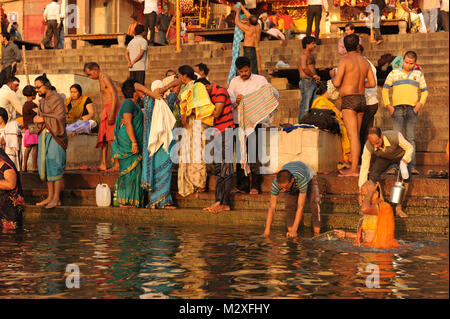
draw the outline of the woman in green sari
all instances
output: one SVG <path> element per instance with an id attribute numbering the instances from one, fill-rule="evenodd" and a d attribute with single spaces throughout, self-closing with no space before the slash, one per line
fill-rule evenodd
<path id="1" fill-rule="evenodd" d="M 126 80 L 122 86 L 122 91 L 126 99 L 121 106 L 116 121 L 114 133 L 114 140 L 112 146 L 113 159 L 120 165 L 119 176 L 116 182 L 115 187 L 117 191 L 117 201 L 121 207 L 142 207 L 144 195 L 141 186 L 142 162 L 143 128 L 143 114 L 140 108 L 137 104 L 138 96 L 135 89 L 133 80 Z"/>

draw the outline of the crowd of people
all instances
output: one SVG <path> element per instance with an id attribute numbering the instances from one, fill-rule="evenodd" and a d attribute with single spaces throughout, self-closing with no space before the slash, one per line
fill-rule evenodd
<path id="1" fill-rule="evenodd" d="M 118 92 L 110 76 L 95 62 L 85 63 L 84 74 L 94 80 L 98 80 L 103 104 L 97 143 L 102 155 L 98 170 L 119 173 L 114 189 L 117 206 L 158 209 L 177 209 L 171 193 L 172 167 L 178 163 L 177 192 L 184 197 L 205 191 L 207 187 L 206 153 L 206 140 L 198 137 L 210 134 L 214 137 L 215 202 L 203 210 L 216 214 L 231 210 L 231 194 L 236 193 L 260 194 L 263 178 L 259 153 L 263 151 L 258 143 L 262 128 L 270 122 L 270 116 L 278 107 L 279 92 L 258 71 L 255 61 L 255 34 L 260 31 L 257 17 L 242 9 L 250 24 L 242 25 L 244 33 L 244 54 L 233 61 L 232 67 L 235 71 L 227 89 L 209 79 L 209 67 L 203 63 L 167 71 L 164 78 L 153 82 L 149 89 L 144 85 L 148 44 L 145 38 L 147 26 L 136 24 L 134 37 L 125 51 L 130 77 L 120 86 L 125 101 L 120 102 Z M 390 72 L 383 85 L 383 102 L 393 119 L 393 130 L 382 131 L 373 125 L 378 106 L 376 69 L 364 55 L 364 48 L 350 23 L 346 28 L 346 34 L 339 42 L 337 49 L 341 56 L 339 63 L 330 73 L 331 80 L 322 82 L 315 65 L 316 38 L 308 35 L 303 38 L 299 64 L 301 100 L 299 108 L 298 124 L 313 110 L 331 110 L 339 125 L 344 162 L 349 164 L 338 171 L 341 177 L 357 176 L 364 221 L 357 235 L 336 230 L 337 237 L 349 237 L 370 245 L 383 246 L 376 241 L 377 226 L 383 220 L 383 230 L 393 234 L 393 209 L 385 205 L 378 187 L 381 175 L 391 169 L 398 170 L 407 190 L 411 174 L 418 174 L 414 166 L 416 120 L 427 99 L 428 89 L 414 51 L 406 51 L 398 67 Z M 35 79 L 34 86 L 26 86 L 22 92 L 28 99 L 23 107 L 17 103 L 18 78 L 10 76 L 0 90 L 0 103 L 11 107 L 0 109 L 0 174 L 0 195 L 10 199 L 0 203 L 16 210 L 16 214 L 2 214 L 4 227 L 18 226 L 23 208 L 23 200 L 18 169 L 27 170 L 27 158 L 32 152 L 33 168 L 47 184 L 48 197 L 35 205 L 51 208 L 60 206 L 68 141 L 66 125 L 92 120 L 94 112 L 91 98 L 83 95 L 81 85 L 71 85 L 69 97 L 65 102 L 44 74 Z M 319 236 L 321 225 L 320 207 L 321 199 L 316 172 L 304 162 L 296 161 L 284 164 L 272 182 L 270 202 L 264 235 L 269 235 L 278 197 L 282 191 L 285 195 L 287 237 L 296 237 L 307 198 L 310 202 L 314 235 Z M 21 165 L 19 152 L 22 137 L 15 113 L 23 114 L 25 158 Z M 405 219 L 404 201 L 394 207 L 397 216 Z M 234 7 L 236 25 L 241 27 L 239 7 Z M 395 246 L 395 239 L 385 237 L 385 245 Z M 113 165 L 109 168 L 107 157 L 111 148 Z M 339 97 L 342 102 L 339 109 L 333 102 Z M 33 102 L 38 94 L 41 99 L 38 106 Z M 178 162 L 174 161 L 173 153 L 178 154 Z M 392 89 L 392 103 L 388 95 Z M 181 128 L 181 134 L 176 133 L 176 128 Z"/>

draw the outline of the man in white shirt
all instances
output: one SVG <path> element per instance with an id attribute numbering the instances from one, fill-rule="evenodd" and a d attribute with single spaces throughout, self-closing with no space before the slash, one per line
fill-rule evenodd
<path id="1" fill-rule="evenodd" d="M 147 39 L 147 34 L 149 28 L 150 30 L 150 36 L 149 45 L 153 45 L 154 44 L 155 32 L 155 28 L 158 11 L 158 0 L 139 0 L 137 1 L 141 3 L 144 2 L 143 20 L 143 24 L 145 29 L 146 34 L 145 34 L 144 38 Z"/>
<path id="2" fill-rule="evenodd" d="M 59 3 L 58 5 L 58 0 L 54 0 L 49 4 L 47 5 L 43 13 L 44 21 L 46 21 L 47 27 L 47 31 L 41 47 L 44 49 L 50 47 L 52 38 L 53 36 L 54 43 L 53 48 L 56 49 L 58 48 L 59 39 L 60 35 L 60 23 L 61 9 Z"/>
<path id="3" fill-rule="evenodd" d="M 146 32 L 143 25 L 139 24 L 135 28 L 136 35 L 130 42 L 127 47 L 125 55 L 128 63 L 128 67 L 130 72 L 130 78 L 134 80 L 143 85 L 145 85 L 145 76 L 147 56 L 148 44 L 146 39 L 144 39 Z"/>
<path id="4" fill-rule="evenodd" d="M 327 0 L 307 0 L 308 7 L 307 8 L 307 26 L 306 35 L 310 37 L 312 30 L 312 24 L 314 19 L 316 44 L 320 46 L 321 42 L 319 37 L 320 33 L 320 23 L 322 15 L 322 9 L 326 10 L 326 18 L 329 15 L 328 2 Z"/>
<path id="5" fill-rule="evenodd" d="M 428 28 L 430 33 L 432 33 L 436 32 L 437 27 L 438 13 L 441 5 L 440 4 L 440 0 L 424 0 L 423 3 L 423 14 L 425 22 L 426 27 Z"/>
<path id="6" fill-rule="evenodd" d="M 8 113 L 9 120 L 16 120 L 16 112 L 22 114 L 23 107 L 18 98 L 16 93 L 18 89 L 20 84 L 20 80 L 15 77 L 11 77 L 13 78 L 8 79 L 6 84 L 3 85 L 0 89 L 0 106 L 6 109 Z"/>
<path id="7" fill-rule="evenodd" d="M 228 91 L 233 108 L 233 117 L 235 124 L 238 124 L 238 116 L 237 109 L 243 97 L 246 95 L 256 91 L 264 85 L 268 83 L 267 79 L 263 76 L 251 73 L 251 61 L 245 57 L 238 57 L 235 62 L 238 76 L 234 77 L 231 81 L 229 85 Z M 240 163 L 236 164 L 237 183 L 235 192 L 250 192 L 250 194 L 258 194 L 261 190 L 261 186 L 263 178 L 260 173 L 259 150 L 259 142 L 256 148 L 257 152 L 256 157 L 256 163 L 249 163 L 251 173 L 246 177 Z M 255 127 L 255 132 L 248 136 L 248 140 L 253 140 L 258 141 L 258 129 L 262 127 L 262 122 Z M 279 98 L 279 94 L 277 90 L 274 89 L 274 93 L 277 99 Z M 256 140 L 251 136 L 256 133 Z M 248 146 L 247 149 L 251 149 Z"/>
<path id="8" fill-rule="evenodd" d="M 376 85 L 372 88 L 366 88 L 365 91 L 366 107 L 364 111 L 362 122 L 360 130 L 361 156 L 363 151 L 363 146 L 366 144 L 369 128 L 373 127 L 374 121 L 374 117 L 378 109 L 377 88 L 377 83 L 376 68 L 367 57 L 364 56 L 364 50 L 363 46 L 359 43 L 359 53 L 366 59 L 370 66 L 375 79 Z"/>

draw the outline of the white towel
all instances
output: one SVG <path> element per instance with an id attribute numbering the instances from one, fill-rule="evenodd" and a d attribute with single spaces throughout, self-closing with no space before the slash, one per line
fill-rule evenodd
<path id="1" fill-rule="evenodd" d="M 20 171 L 20 146 L 18 136 L 21 136 L 20 124 L 14 120 L 10 120 L 5 127 L 5 141 L 6 143 L 5 148 L 5 152 L 15 164 L 18 171 Z"/>
<path id="2" fill-rule="evenodd" d="M 168 149 L 173 138 L 172 130 L 176 122 L 176 120 L 172 112 L 166 102 L 162 99 L 156 99 L 154 103 L 154 107 L 153 111 L 150 134 L 148 141 L 148 146 L 149 156 L 153 156 L 157 152 L 162 145 L 164 149 L 168 154 Z M 158 80 L 152 83 L 151 90 L 153 91 L 164 86 L 162 81 Z"/>

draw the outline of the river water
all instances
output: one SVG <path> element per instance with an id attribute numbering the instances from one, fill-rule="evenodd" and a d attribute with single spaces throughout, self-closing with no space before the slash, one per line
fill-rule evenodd
<path id="1" fill-rule="evenodd" d="M 262 228 L 196 226 L 158 226 L 146 225 L 141 227 L 103 223 L 60 221 L 35 221 L 26 223 L 24 232 L 17 234 L 0 234 L 0 298 L 224 298 L 449 298 L 449 253 L 448 238 L 401 238 L 408 244 L 405 248 L 388 251 L 363 250 L 353 247 L 350 243 L 338 241 L 312 241 L 307 236 L 294 240 L 286 240 L 282 231 L 275 231 L 269 239 L 261 237 Z M 78 267 L 80 276 L 78 289 L 75 274 Z"/>

